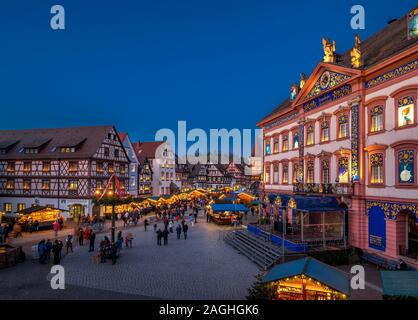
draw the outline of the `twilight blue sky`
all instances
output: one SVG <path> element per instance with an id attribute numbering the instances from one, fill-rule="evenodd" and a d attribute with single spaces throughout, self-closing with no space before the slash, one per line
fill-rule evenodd
<path id="1" fill-rule="evenodd" d="M 344 52 L 352 46 L 355 31 L 350 28 L 350 7 L 360 3 L 366 8 L 366 30 L 358 32 L 363 39 L 384 27 L 389 19 L 402 16 L 415 5 L 416 1 L 348 0 L 291 1 L 243 0 L 113 0 L 0 0 L 0 83 L 1 129 L 74 126 L 98 124 L 114 124 L 119 131 L 128 131 L 134 140 L 153 140 L 155 132 L 162 127 L 176 128 L 178 120 L 187 120 L 188 128 L 254 128 L 256 121 L 260 119 L 287 96 L 291 83 L 298 81 L 300 72 L 310 73 L 323 56 L 321 36 L 337 40 L 337 52 Z M 66 11 L 66 31 L 54 31 L 49 27 L 50 9 L 53 4 L 62 4 Z"/>

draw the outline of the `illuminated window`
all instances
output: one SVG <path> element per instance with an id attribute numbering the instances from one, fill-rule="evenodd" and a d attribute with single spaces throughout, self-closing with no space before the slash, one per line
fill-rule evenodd
<path id="1" fill-rule="evenodd" d="M 108 172 L 110 173 L 114 173 L 114 164 L 113 163 L 109 163 L 108 166 Z"/>
<path id="2" fill-rule="evenodd" d="M 103 163 L 99 162 L 96 164 L 96 172 L 98 173 L 102 173 L 104 171 L 103 168 Z"/>
<path id="3" fill-rule="evenodd" d="M 289 180 L 289 171 L 288 164 L 283 164 L 283 169 L 282 184 L 288 184 Z"/>
<path id="4" fill-rule="evenodd" d="M 69 172 L 73 173 L 78 171 L 78 162 L 74 161 L 70 161 L 72 162 L 69 162 Z"/>
<path id="5" fill-rule="evenodd" d="M 31 171 L 31 163 L 29 162 L 24 162 L 23 169 L 24 172 L 27 173 Z"/>
<path id="6" fill-rule="evenodd" d="M 371 184 L 380 184 L 384 183 L 384 154 L 382 153 L 375 153 L 370 155 L 370 166 L 371 176 L 370 180 Z"/>
<path id="7" fill-rule="evenodd" d="M 293 149 L 298 149 L 299 147 L 299 134 L 296 132 L 294 132 L 293 135 Z"/>
<path id="8" fill-rule="evenodd" d="M 415 151 L 411 149 L 406 149 L 402 150 L 399 150 L 398 153 L 397 157 L 398 161 L 398 183 L 401 184 L 406 185 L 411 184 L 415 184 Z"/>
<path id="9" fill-rule="evenodd" d="M 3 208 L 6 213 L 11 213 L 12 211 L 12 203 L 4 203 Z"/>
<path id="10" fill-rule="evenodd" d="M 321 142 L 328 142 L 330 139 L 329 122 L 330 121 L 323 121 L 321 124 Z"/>
<path id="11" fill-rule="evenodd" d="M 18 203 L 17 206 L 17 211 L 20 211 L 26 209 L 26 205 L 23 203 Z"/>
<path id="12" fill-rule="evenodd" d="M 322 183 L 327 184 L 331 183 L 330 182 L 330 172 L 329 159 L 325 159 L 321 161 L 321 167 Z"/>
<path id="13" fill-rule="evenodd" d="M 60 153 L 73 153 L 75 152 L 75 148 L 73 147 L 60 147 Z"/>
<path id="14" fill-rule="evenodd" d="M 136 171 L 136 167 L 134 163 L 132 163 L 131 166 L 131 172 L 134 173 Z"/>
<path id="15" fill-rule="evenodd" d="M 75 180 L 71 180 L 69 181 L 68 190 L 73 191 L 77 191 L 78 189 L 78 182 Z"/>
<path id="16" fill-rule="evenodd" d="M 24 180 L 23 183 L 23 189 L 26 191 L 30 190 L 31 185 L 30 180 Z"/>
<path id="17" fill-rule="evenodd" d="M 265 154 L 268 155 L 271 153 L 270 144 L 269 142 L 266 142 L 265 149 Z"/>
<path id="18" fill-rule="evenodd" d="M 339 139 L 343 139 L 348 137 L 348 115 L 344 114 L 338 117 L 338 137 Z"/>
<path id="19" fill-rule="evenodd" d="M 9 190 L 13 190 L 14 188 L 14 180 L 7 180 L 6 185 L 6 189 Z"/>
<path id="20" fill-rule="evenodd" d="M 313 145 L 314 143 L 314 125 L 312 124 L 307 127 L 307 138 L 306 145 Z"/>
<path id="21" fill-rule="evenodd" d="M 381 105 L 371 108 L 370 113 L 371 120 L 370 123 L 370 132 L 375 133 L 375 132 L 379 132 L 384 130 L 384 109 L 382 105 Z"/>
<path id="22" fill-rule="evenodd" d="M 314 160 L 309 160 L 307 163 L 307 172 L 306 183 L 314 183 Z"/>
<path id="23" fill-rule="evenodd" d="M 273 170 L 273 182 L 274 184 L 278 184 L 279 182 L 279 165 L 274 165 Z"/>
<path id="24" fill-rule="evenodd" d="M 338 179 L 339 183 L 348 183 L 349 181 L 349 158 L 345 156 L 341 156 L 338 160 Z"/>
<path id="25" fill-rule="evenodd" d="M 279 143 L 278 139 L 274 139 L 273 148 L 273 153 L 278 153 L 279 151 Z"/>
<path id="26" fill-rule="evenodd" d="M 14 172 L 15 170 L 15 163 L 13 162 L 8 162 L 7 165 L 7 172 Z"/>
<path id="27" fill-rule="evenodd" d="M 24 148 L 24 153 L 27 154 L 37 154 L 38 152 L 38 148 Z"/>
<path id="28" fill-rule="evenodd" d="M 265 183 L 269 184 L 270 182 L 270 165 L 268 164 L 266 164 L 265 173 Z"/>
<path id="29" fill-rule="evenodd" d="M 49 173 L 51 168 L 50 163 L 51 162 L 43 162 L 42 165 L 42 171 L 45 173 Z"/>
<path id="30" fill-rule="evenodd" d="M 46 191 L 50 190 L 50 181 L 48 180 L 42 180 L 42 187 L 41 185 L 42 190 Z"/>
<path id="31" fill-rule="evenodd" d="M 398 99 L 398 127 L 402 127 L 412 125 L 415 123 L 414 114 L 414 97 L 412 96 L 407 96 L 402 98 Z"/>
<path id="32" fill-rule="evenodd" d="M 289 138 L 288 134 L 284 134 L 286 135 L 283 135 L 282 142 L 282 151 L 285 152 L 289 150 Z"/>

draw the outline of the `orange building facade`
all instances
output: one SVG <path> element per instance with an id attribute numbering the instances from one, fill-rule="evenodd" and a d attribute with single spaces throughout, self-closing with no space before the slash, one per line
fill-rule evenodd
<path id="1" fill-rule="evenodd" d="M 309 77 L 301 74 L 300 83 L 291 86 L 290 96 L 256 125 L 263 129 L 264 147 L 263 191 L 267 195 L 318 195 L 336 197 L 341 205 L 348 208 L 346 237 L 349 244 L 355 247 L 394 259 L 401 258 L 408 263 L 417 265 L 418 247 L 418 121 L 417 108 L 418 86 L 418 10 L 414 9 L 402 18 L 392 22 L 383 29 L 363 42 L 356 35 L 353 48 L 344 54 L 337 54 L 335 43 L 323 38 L 324 54 L 323 61 L 319 63 Z"/>

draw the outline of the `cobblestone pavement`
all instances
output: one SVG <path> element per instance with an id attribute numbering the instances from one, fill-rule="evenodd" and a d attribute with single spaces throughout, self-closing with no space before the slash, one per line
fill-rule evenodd
<path id="1" fill-rule="evenodd" d="M 244 299 L 248 289 L 258 271 L 257 267 L 245 257 L 240 255 L 223 241 L 219 236 L 220 227 L 207 223 L 201 218 L 198 223 L 193 226 L 189 226 L 188 239 L 177 239 L 175 233 L 170 234 L 167 246 L 156 246 L 156 236 L 151 227 L 146 233 L 143 228 L 131 229 L 134 236 L 134 247 L 130 249 L 123 249 L 116 265 L 107 264 L 97 264 L 93 262 L 92 255 L 87 252 L 87 248 L 78 248 L 74 254 L 67 256 L 63 263 L 66 271 L 66 280 L 69 284 L 91 288 L 109 290 L 123 293 L 167 299 Z"/>
<path id="2" fill-rule="evenodd" d="M 88 246 L 76 247 L 73 253 L 68 254 L 62 261 L 66 274 L 66 290 L 51 290 L 47 277 L 51 265 L 40 265 L 35 261 L 30 260 L 11 269 L 0 270 L 0 299 L 245 299 L 249 287 L 258 271 L 257 267 L 246 258 L 220 240 L 220 232 L 223 228 L 206 222 L 204 218 L 200 218 L 198 223 L 193 226 L 189 225 L 188 239 L 177 240 L 175 233 L 169 235 L 169 245 L 159 247 L 156 243 L 156 237 L 152 227 L 145 233 L 143 227 L 128 228 L 134 234 L 133 249 L 122 249 L 120 258 L 114 266 L 110 263 L 98 264 L 92 260 L 95 254 L 88 253 Z M 97 246 L 105 234 L 96 237 Z"/>

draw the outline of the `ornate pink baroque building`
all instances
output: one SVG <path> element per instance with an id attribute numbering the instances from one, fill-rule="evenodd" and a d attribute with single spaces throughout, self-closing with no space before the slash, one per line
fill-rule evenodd
<path id="1" fill-rule="evenodd" d="M 348 208 L 345 235 L 349 244 L 377 254 L 396 259 L 400 257 L 409 263 L 417 265 L 418 245 L 418 125 L 417 108 L 418 86 L 418 28 L 417 8 L 405 16 L 390 23 L 380 31 L 363 42 L 356 35 L 353 48 L 344 54 L 337 54 L 335 43 L 323 38 L 324 57 L 308 78 L 302 73 L 300 83 L 292 85 L 289 97 L 256 125 L 263 129 L 264 141 L 264 159 L 263 190 L 267 196 L 305 197 L 316 196 L 336 198 L 341 207 Z"/>

